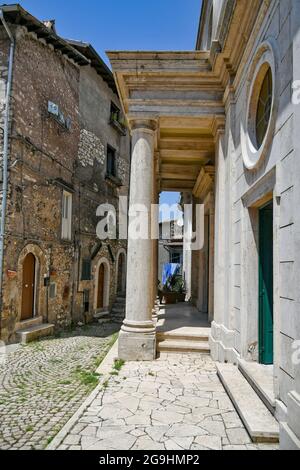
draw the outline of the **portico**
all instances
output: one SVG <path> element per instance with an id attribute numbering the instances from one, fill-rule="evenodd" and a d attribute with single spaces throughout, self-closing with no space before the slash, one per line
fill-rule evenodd
<path id="1" fill-rule="evenodd" d="M 128 250 L 126 317 L 121 331 L 119 343 L 119 357 L 125 360 L 153 360 L 156 356 L 156 323 L 151 316 L 156 297 L 157 277 L 157 242 L 151 239 L 151 235 L 157 232 L 158 221 L 151 217 L 151 203 L 156 203 L 160 191 L 171 191 L 182 192 L 193 205 L 200 203 L 205 205 L 205 241 L 203 250 L 191 252 L 186 257 L 189 274 L 189 291 L 192 302 L 202 313 L 206 313 L 213 321 L 214 247 L 214 231 L 215 201 L 214 188 L 216 152 L 224 129 L 225 119 L 225 112 L 222 99 L 224 92 L 219 76 L 212 71 L 208 52 L 108 52 L 126 117 L 132 136 L 132 150 L 130 207 L 138 205 L 141 211 L 147 210 L 147 232 L 149 236 L 142 240 L 129 239 Z M 139 210 L 129 211 L 129 222 L 134 220 L 139 214 Z"/>

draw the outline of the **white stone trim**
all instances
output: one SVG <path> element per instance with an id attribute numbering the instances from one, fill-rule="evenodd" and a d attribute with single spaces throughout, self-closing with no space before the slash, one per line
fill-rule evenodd
<path id="1" fill-rule="evenodd" d="M 256 169 L 265 158 L 272 143 L 278 111 L 279 103 L 280 81 L 278 77 L 279 60 L 278 57 L 278 47 L 276 41 L 271 38 L 263 43 L 261 43 L 255 55 L 248 79 L 247 94 L 248 99 L 246 113 L 241 122 L 241 141 L 243 160 L 245 167 L 249 170 Z M 271 115 L 267 131 L 262 145 L 258 148 L 254 131 L 256 115 L 257 103 L 260 91 L 260 86 L 265 75 L 268 66 L 272 73 L 273 94 Z"/>
<path id="2" fill-rule="evenodd" d="M 104 257 L 103 257 L 101 258 L 100 258 L 96 265 L 95 270 L 95 274 L 94 295 L 94 310 L 97 311 L 98 309 L 97 305 L 98 297 L 98 288 L 99 270 L 101 265 L 104 264 L 105 268 L 104 283 L 104 309 L 108 309 L 110 302 L 110 287 L 111 273 L 110 264 L 108 260 Z"/>
<path id="3" fill-rule="evenodd" d="M 237 364 L 240 357 L 238 352 L 235 347 L 235 331 L 227 328 L 222 324 L 217 324 L 216 322 L 212 322 L 211 329 L 211 334 L 209 339 L 209 343 L 211 351 L 211 356 L 213 360 L 223 363 L 226 362 L 230 363 Z"/>

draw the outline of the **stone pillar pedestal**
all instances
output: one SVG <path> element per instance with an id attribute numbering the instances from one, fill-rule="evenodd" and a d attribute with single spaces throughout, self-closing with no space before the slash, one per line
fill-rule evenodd
<path id="1" fill-rule="evenodd" d="M 151 238 L 151 204 L 153 196 L 153 176 L 154 142 L 156 122 L 150 121 L 140 121 L 132 123 L 132 145 L 131 180 L 130 193 L 129 216 L 128 255 L 127 274 L 126 316 L 121 330 L 119 340 L 119 358 L 128 361 L 150 361 L 156 359 L 156 330 L 152 319 L 153 297 L 153 244 Z M 140 224 L 144 227 L 142 237 L 137 237 L 131 232 L 131 228 Z"/>

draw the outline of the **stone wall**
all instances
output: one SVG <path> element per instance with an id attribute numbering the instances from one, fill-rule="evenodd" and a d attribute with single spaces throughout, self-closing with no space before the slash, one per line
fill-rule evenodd
<path id="1" fill-rule="evenodd" d="M 225 134 L 218 151 L 218 165 L 217 188 L 224 184 L 223 204 L 224 224 L 216 232 L 218 246 L 222 247 L 218 262 L 225 271 L 224 287 L 216 289 L 216 302 L 215 321 L 212 326 L 212 352 L 216 359 L 236 362 L 241 357 L 249 361 L 258 361 L 258 216 L 258 208 L 263 205 L 264 198 L 273 197 L 274 214 L 274 384 L 277 401 L 277 418 L 285 421 L 290 391 L 296 389 L 297 367 L 292 361 L 294 341 L 298 339 L 297 335 L 299 318 L 295 304 L 298 288 L 296 284 L 296 259 L 297 255 L 295 223 L 300 214 L 295 196 L 298 192 L 299 178 L 296 169 L 296 158 L 294 134 L 296 109 L 292 102 L 292 84 L 298 77 L 293 74 L 293 63 L 300 60 L 293 55 L 293 10 L 299 2 L 272 1 L 259 29 L 254 32 L 247 48 L 234 84 L 235 92 L 227 104 L 227 117 Z M 275 88 L 274 127 L 267 150 L 259 166 L 253 170 L 248 170 L 245 165 L 243 143 L 242 122 L 245 128 L 249 91 L 249 75 L 259 47 L 265 41 L 270 41 L 275 52 L 275 66 L 273 73 Z M 222 306 L 223 311 L 218 312 L 218 305 Z"/>
<path id="2" fill-rule="evenodd" d="M 30 246 L 37 263 L 37 275 L 36 316 L 43 316 L 45 321 L 52 321 L 61 327 L 71 323 L 72 285 L 74 250 L 72 242 L 64 244 L 61 239 L 61 227 L 62 181 L 70 187 L 74 186 L 74 163 L 77 155 L 80 132 L 78 117 L 79 91 L 79 70 L 75 65 L 21 27 L 16 30 L 16 43 L 13 74 L 12 103 L 12 124 L 10 144 L 10 162 L 9 183 L 3 279 L 3 297 L 1 327 L 1 335 L 4 340 L 10 342 L 15 340 L 15 325 L 21 320 L 22 276 L 22 264 L 23 254 Z M 58 104 L 65 116 L 70 116 L 72 123 L 71 129 L 68 133 L 53 119 L 47 114 L 49 100 Z M 56 301 L 48 301 L 48 290 L 44 285 L 44 277 L 48 277 L 52 272 L 58 277 Z"/>
<path id="3" fill-rule="evenodd" d="M 110 266 L 109 309 L 114 302 L 116 294 L 116 269 L 119 250 L 126 247 L 126 241 L 100 242 L 96 236 L 96 227 L 99 219 L 96 215 L 97 206 L 104 202 L 112 203 L 118 209 L 118 193 L 127 194 L 129 175 L 129 135 L 122 137 L 109 124 L 109 114 L 111 99 L 118 103 L 118 99 L 94 70 L 89 68 L 88 74 L 93 78 L 89 91 L 93 104 L 90 117 L 89 110 L 90 103 L 86 103 L 82 71 L 76 64 L 30 33 L 24 28 L 11 26 L 16 34 L 16 46 L 13 75 L 12 102 L 12 126 L 10 144 L 10 166 L 3 282 L 3 299 L 1 315 L 1 340 L 12 342 L 16 341 L 15 329 L 21 319 L 22 285 L 24 253 L 32 252 L 35 256 L 37 269 L 35 315 L 42 316 L 45 322 L 52 322 L 60 329 L 73 323 L 89 321 L 93 318 L 96 279 L 95 268 L 99 259 L 106 258 Z M 72 237 L 69 242 L 61 239 L 62 197 L 64 189 L 72 194 Z M 105 180 L 106 168 L 106 149 L 108 143 L 117 150 L 119 172 L 123 186 L 120 188 L 111 182 Z M 9 41 L 1 39 L 4 35 L 1 28 L 0 86 L 0 113 L 4 96 Z M 71 128 L 68 132 L 48 114 L 48 100 L 57 104 L 65 116 L 71 118 Z M 82 259 L 90 259 L 92 263 L 91 281 L 81 281 Z M 85 313 L 84 290 L 89 290 L 89 311 Z M 45 285 L 45 278 L 49 279 L 50 286 Z M 90 125 L 98 120 L 97 127 Z"/>
<path id="4" fill-rule="evenodd" d="M 95 228 L 100 220 L 96 215 L 97 207 L 102 204 L 108 203 L 114 206 L 117 216 L 119 211 L 119 195 L 128 195 L 129 177 L 130 145 L 129 131 L 126 136 L 122 136 L 115 128 L 110 125 L 110 118 L 111 102 L 121 107 L 117 96 L 92 67 L 83 67 L 80 73 L 80 121 L 81 131 L 78 158 L 76 165 L 76 175 L 79 186 L 77 206 L 80 214 L 77 230 L 78 256 L 80 267 L 83 259 L 92 259 L 92 277 L 90 281 L 80 281 L 81 268 L 76 284 L 76 291 L 74 307 L 74 317 L 78 319 L 82 318 L 83 310 L 83 292 L 88 290 L 90 308 L 88 312 L 83 313 L 85 317 L 91 317 L 96 308 L 95 301 L 97 294 L 97 280 L 99 265 L 99 261 L 104 259 L 110 266 L 110 278 L 109 305 L 105 306 L 110 310 L 115 300 L 117 288 L 117 267 L 118 255 L 121 249 L 127 249 L 127 240 L 112 240 L 102 241 L 101 248 L 97 252 L 97 246 L 100 242 L 95 237 Z M 120 186 L 107 179 L 106 154 L 108 145 L 116 149 L 117 165 L 117 175 L 120 180 Z M 95 257 L 95 248 L 97 253 Z"/>

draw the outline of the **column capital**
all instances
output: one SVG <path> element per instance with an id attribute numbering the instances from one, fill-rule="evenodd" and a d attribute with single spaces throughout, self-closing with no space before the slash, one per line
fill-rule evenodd
<path id="1" fill-rule="evenodd" d="M 131 130 L 131 132 L 138 131 L 154 132 L 157 130 L 158 126 L 158 121 L 155 119 L 148 119 L 142 118 L 144 119 L 139 119 L 133 118 L 135 119 L 129 119 L 130 126 Z"/>
<path id="2" fill-rule="evenodd" d="M 225 135 L 225 117 L 221 116 L 214 118 L 212 124 L 212 129 L 211 127 L 212 132 L 215 142 L 217 142 L 220 138 L 220 137 Z"/>

